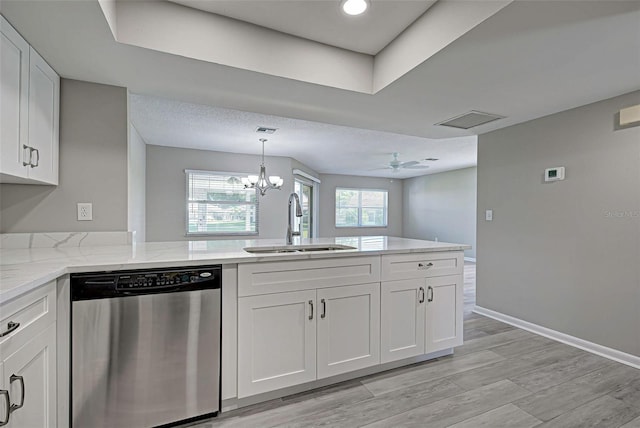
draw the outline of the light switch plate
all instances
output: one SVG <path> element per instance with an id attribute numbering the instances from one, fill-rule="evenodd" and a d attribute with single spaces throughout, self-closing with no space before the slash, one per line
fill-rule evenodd
<path id="1" fill-rule="evenodd" d="M 77 206 L 77 220 L 80 221 L 92 221 L 92 203 L 78 203 Z"/>
<path id="2" fill-rule="evenodd" d="M 493 217 L 493 211 L 491 210 L 486 210 L 485 213 L 485 220 L 488 221 L 492 221 Z"/>

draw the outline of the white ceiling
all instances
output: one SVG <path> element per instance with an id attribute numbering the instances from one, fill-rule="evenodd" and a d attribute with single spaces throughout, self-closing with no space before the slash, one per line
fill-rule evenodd
<path id="1" fill-rule="evenodd" d="M 477 137 L 472 136 L 438 140 L 320 123 L 174 101 L 161 98 L 132 94 L 130 98 L 130 116 L 133 124 L 145 141 L 156 145 L 240 153 L 256 153 L 261 151 L 260 138 L 266 138 L 265 155 L 292 157 L 320 173 L 346 174 L 381 177 L 405 178 L 477 165 Z M 385 168 L 392 159 L 392 152 L 399 152 L 401 161 L 420 161 L 429 169 L 403 169 L 396 171 Z M 259 134 L 255 132 L 259 125 L 278 129 L 273 135 Z M 435 158 L 439 161 L 423 161 L 427 158 Z"/>
<path id="2" fill-rule="evenodd" d="M 357 52 L 375 55 L 393 40 L 436 1 L 398 0 L 373 0 L 370 7 L 365 14 L 358 16 L 348 16 L 341 11 L 339 0 L 262 0 L 258 1 L 238 0 L 169 0 L 175 3 L 232 18 L 296 36 Z"/>
<path id="3" fill-rule="evenodd" d="M 640 1 L 515 1 L 377 93 L 369 94 L 333 88 L 188 58 L 116 42 L 96 0 L 68 1 L 1 0 L 0 11 L 63 77 L 128 87 L 135 94 L 177 100 L 176 107 L 164 106 L 158 100 L 157 112 L 174 109 L 185 103 L 248 112 L 280 118 L 283 138 L 286 124 L 294 123 L 293 130 L 310 129 L 315 133 L 321 130 L 285 118 L 298 119 L 322 128 L 322 123 L 348 127 L 352 130 L 335 127 L 323 134 L 343 143 L 335 146 L 334 159 L 347 159 L 353 170 L 365 170 L 395 150 L 401 153 L 400 159 L 406 161 L 422 155 L 421 147 L 431 148 L 432 139 L 471 136 L 640 89 Z M 467 131 L 438 127 L 433 124 L 471 110 L 478 110 L 504 115 L 508 117 Z M 153 144 L 166 144 L 161 135 L 174 132 L 164 122 L 184 130 L 173 121 L 149 118 L 154 127 L 140 125 L 143 137 Z M 255 117 L 245 116 L 246 121 L 254 122 L 235 131 L 243 132 L 242 141 L 256 141 L 254 149 L 246 147 L 247 151 L 260 152 L 253 126 L 270 124 L 255 122 Z M 355 152 L 347 142 L 357 137 L 361 131 L 363 141 L 372 141 L 370 150 Z M 298 134 L 298 140 L 305 142 L 305 153 L 319 151 L 313 135 Z M 323 165 L 311 155 L 308 166 L 329 172 L 333 165 Z M 273 147 L 266 152 L 303 158 L 295 153 L 280 153 L 274 136 Z M 217 150 L 227 144 L 223 141 L 211 141 L 211 148 Z M 178 135 L 182 139 L 198 142 L 185 130 Z M 441 141 L 443 149 L 452 147 L 451 141 Z M 339 129 L 352 136 L 341 140 Z M 360 166 L 352 163 L 356 156 L 363 162 Z M 172 36 L 169 28 L 165 34 L 169 40 Z"/>

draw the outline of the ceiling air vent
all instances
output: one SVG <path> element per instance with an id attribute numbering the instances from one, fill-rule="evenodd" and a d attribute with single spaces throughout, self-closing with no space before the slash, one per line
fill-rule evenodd
<path id="1" fill-rule="evenodd" d="M 257 133 L 268 134 L 273 134 L 278 129 L 276 128 L 271 128 L 267 127 L 259 126 L 256 130 Z"/>
<path id="2" fill-rule="evenodd" d="M 469 129 L 484 124 L 506 117 L 503 116 L 476 111 L 470 111 L 470 112 L 463 114 L 436 124 L 436 125 L 452 127 L 462 129 Z"/>

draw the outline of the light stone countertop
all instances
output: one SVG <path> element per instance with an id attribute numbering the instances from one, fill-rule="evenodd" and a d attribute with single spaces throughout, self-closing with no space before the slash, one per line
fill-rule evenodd
<path id="1" fill-rule="evenodd" d="M 187 266 L 218 264 L 252 263 L 265 261 L 298 260 L 403 253 L 450 251 L 459 251 L 472 248 L 468 245 L 381 236 L 368 237 L 345 237 L 305 239 L 294 244 L 348 245 L 356 248 L 351 250 L 262 254 L 253 254 L 243 251 L 244 247 L 269 247 L 282 246 L 286 243 L 280 239 L 227 240 L 156 242 L 138 244 L 91 246 L 60 246 L 52 248 L 36 248 L 0 249 L 0 305 L 65 274 L 81 272 Z"/>

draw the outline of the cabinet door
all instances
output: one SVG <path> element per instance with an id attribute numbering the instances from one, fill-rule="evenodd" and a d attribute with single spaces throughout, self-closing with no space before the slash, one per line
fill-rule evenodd
<path id="1" fill-rule="evenodd" d="M 416 279 L 382 282 L 381 287 L 381 362 L 385 363 L 424 354 L 425 350 L 426 282 L 424 278 Z"/>
<path id="2" fill-rule="evenodd" d="M 28 87 L 29 65 L 29 45 L 11 26 L 4 18 L 0 15 L 0 91 L 1 95 L 0 100 L 0 173 L 20 177 L 27 177 L 27 168 L 23 164 L 23 145 L 28 145 Z"/>
<path id="3" fill-rule="evenodd" d="M 452 275 L 426 279 L 427 291 L 427 304 L 426 339 L 425 352 L 429 353 L 457 346 L 463 344 L 463 275 Z"/>
<path id="4" fill-rule="evenodd" d="M 318 308 L 318 379 L 323 378 L 379 364 L 380 360 L 380 283 L 375 283 L 367 284 L 329 288 L 317 290 Z"/>
<path id="5" fill-rule="evenodd" d="M 316 294 L 315 290 L 302 291 L 243 297 L 238 299 L 238 398 L 245 397 L 314 380 L 316 379 L 316 324 L 317 308 L 315 304 Z"/>
<path id="6" fill-rule="evenodd" d="M 56 362 L 55 358 L 56 352 L 55 345 L 56 329 L 55 324 L 51 324 L 46 330 L 38 335 L 13 354 L 4 360 L 4 384 L 10 392 L 11 404 L 19 404 L 22 396 L 24 399 L 23 406 L 10 414 L 10 426 L 15 428 L 24 427 L 56 427 Z M 18 378 L 11 382 L 13 376 L 22 377 L 23 385 Z"/>
<path id="7" fill-rule="evenodd" d="M 58 184 L 58 156 L 59 94 L 60 86 L 59 77 L 51 67 L 31 47 L 29 66 L 30 70 L 29 77 L 29 141 L 28 145 L 34 149 L 31 158 L 31 165 L 29 169 L 29 178 L 38 181 L 51 184 Z"/>

